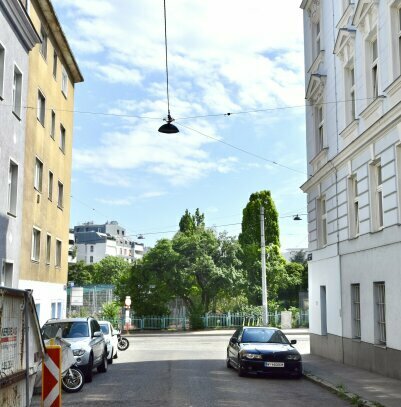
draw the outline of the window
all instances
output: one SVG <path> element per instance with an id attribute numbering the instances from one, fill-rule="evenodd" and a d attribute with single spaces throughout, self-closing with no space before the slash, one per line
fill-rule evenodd
<path id="1" fill-rule="evenodd" d="M 63 185 L 59 180 L 58 182 L 58 206 L 61 210 L 63 207 Z"/>
<path id="2" fill-rule="evenodd" d="M 321 50 L 321 32 L 320 21 L 313 23 L 312 27 L 313 47 L 313 51 L 312 55 L 314 61 L 315 60 L 319 54 Z"/>
<path id="3" fill-rule="evenodd" d="M 2 100 L 4 95 L 3 96 L 4 88 L 4 84 L 5 64 L 5 51 L 4 47 L 3 47 L 0 42 L 0 100 Z"/>
<path id="4" fill-rule="evenodd" d="M 0 271 L 0 286 L 13 287 L 13 263 L 3 261 L 2 268 Z"/>
<path id="5" fill-rule="evenodd" d="M 399 8 L 399 1 L 396 7 L 392 7 L 391 11 L 392 41 L 393 77 L 395 79 L 401 75 L 401 8 Z"/>
<path id="6" fill-rule="evenodd" d="M 326 204 L 326 200 L 325 198 L 321 198 L 317 200 L 318 218 L 318 235 L 319 247 L 323 247 L 327 245 L 327 217 Z"/>
<path id="7" fill-rule="evenodd" d="M 362 338 L 361 337 L 361 331 L 360 308 L 360 284 L 351 284 L 351 290 L 352 312 L 352 334 L 353 338 L 358 339 Z"/>
<path id="8" fill-rule="evenodd" d="M 59 147 L 62 152 L 65 152 L 65 145 L 66 133 L 65 129 L 61 124 L 60 127 L 60 145 Z"/>
<path id="9" fill-rule="evenodd" d="M 40 46 L 40 52 L 44 58 L 45 59 L 47 59 L 47 50 L 48 36 L 42 24 L 40 32 L 41 43 Z"/>
<path id="10" fill-rule="evenodd" d="M 56 80 L 57 76 L 57 72 L 58 58 L 56 51 L 54 49 L 53 58 L 53 76 Z"/>
<path id="11" fill-rule="evenodd" d="M 373 231 L 380 230 L 384 226 L 383 217 L 383 199 L 382 176 L 382 169 L 380 159 L 371 164 L 370 168 L 371 194 L 371 207 L 372 227 Z"/>
<path id="12" fill-rule="evenodd" d="M 48 198 L 51 202 L 53 198 L 53 181 L 54 177 L 52 172 L 50 171 L 49 170 L 48 187 Z"/>
<path id="13" fill-rule="evenodd" d="M 8 213 L 14 216 L 16 216 L 17 208 L 17 198 L 18 176 L 18 165 L 14 163 L 14 162 L 10 160 L 9 166 L 8 189 Z"/>
<path id="14" fill-rule="evenodd" d="M 62 74 L 61 89 L 65 97 L 66 96 L 67 98 L 68 90 L 68 76 L 66 71 L 64 67 L 62 69 Z"/>
<path id="15" fill-rule="evenodd" d="M 17 117 L 21 117 L 21 107 L 22 101 L 21 103 L 22 93 L 22 74 L 19 69 L 15 66 L 14 67 L 14 71 L 12 95 L 12 101 L 13 111 Z"/>
<path id="16" fill-rule="evenodd" d="M 90 263 L 93 263 L 93 256 L 90 256 Z"/>
<path id="17" fill-rule="evenodd" d="M 398 56 L 398 60 L 399 68 L 401 65 L 401 8 L 397 9 L 397 30 L 396 34 L 397 40 Z M 398 73 L 401 74 L 401 72 Z"/>
<path id="18" fill-rule="evenodd" d="M 35 261 L 39 261 L 40 257 L 40 244 L 41 232 L 39 229 L 33 228 L 32 237 L 32 246 L 31 259 Z"/>
<path id="19" fill-rule="evenodd" d="M 51 124 L 50 135 L 54 140 L 55 136 L 55 131 L 56 119 L 56 115 L 54 110 L 52 110 L 51 113 Z"/>
<path id="20" fill-rule="evenodd" d="M 52 239 L 51 235 L 47 234 L 46 245 L 46 264 L 50 265 L 51 255 L 51 243 Z"/>
<path id="21" fill-rule="evenodd" d="M 36 157 L 35 166 L 35 170 L 34 187 L 38 192 L 42 192 L 42 188 L 43 168 L 43 163 L 37 158 Z"/>
<path id="22" fill-rule="evenodd" d="M 385 282 L 375 282 L 374 285 L 375 310 L 375 342 L 380 345 L 386 345 L 386 328 L 385 305 Z"/>
<path id="23" fill-rule="evenodd" d="M 318 105 L 315 109 L 315 118 L 316 124 L 315 122 L 316 143 L 316 154 L 318 154 L 324 147 L 324 122 L 323 107 Z"/>
<path id="24" fill-rule="evenodd" d="M 55 262 L 55 266 L 57 267 L 61 267 L 61 263 L 62 247 L 62 243 L 61 241 L 57 239 L 56 242 L 56 247 Z"/>
<path id="25" fill-rule="evenodd" d="M 35 303 L 36 313 L 39 320 L 40 317 L 40 311 L 41 305 L 37 303 Z"/>
<path id="26" fill-rule="evenodd" d="M 45 124 L 45 116 L 46 102 L 45 97 L 39 89 L 38 93 L 37 106 L 37 117 L 40 123 L 44 126 Z"/>
<path id="27" fill-rule="evenodd" d="M 378 95 L 378 56 L 377 39 L 374 39 L 371 43 L 370 45 L 371 49 L 371 94 L 372 98 L 376 98 Z"/>
<path id="28" fill-rule="evenodd" d="M 62 308 L 62 304 L 63 303 L 59 302 L 57 304 L 57 318 L 61 319 L 59 318 L 61 318 Z"/>
<path id="29" fill-rule="evenodd" d="M 358 183 L 355 175 L 349 179 L 349 208 L 349 217 L 350 237 L 355 237 L 359 235 L 359 204 L 358 187 Z"/>
<path id="30" fill-rule="evenodd" d="M 52 302 L 51 305 L 51 317 L 52 319 L 56 318 L 56 303 Z"/>
<path id="31" fill-rule="evenodd" d="M 90 247 L 90 252 L 94 252 L 94 247 L 92 244 Z"/>
<path id="32" fill-rule="evenodd" d="M 345 82 L 346 104 L 346 124 L 351 123 L 356 117 L 356 111 L 355 88 L 355 78 L 354 65 L 353 65 L 345 69 Z"/>
<path id="33" fill-rule="evenodd" d="M 320 286 L 320 313 L 321 331 L 321 335 L 327 335 L 327 301 L 326 286 Z"/>

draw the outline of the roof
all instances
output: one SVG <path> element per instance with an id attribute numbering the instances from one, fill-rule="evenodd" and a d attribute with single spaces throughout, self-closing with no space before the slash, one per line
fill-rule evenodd
<path id="1" fill-rule="evenodd" d="M 63 58 L 74 83 L 84 82 L 84 79 L 70 47 L 66 37 L 63 31 L 52 4 L 51 4 L 50 0 L 36 0 L 41 10 L 44 15 L 53 35 L 58 46 L 62 54 Z"/>

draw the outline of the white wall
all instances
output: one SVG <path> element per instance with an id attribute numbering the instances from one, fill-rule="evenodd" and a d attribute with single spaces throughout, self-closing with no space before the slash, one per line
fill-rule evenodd
<path id="1" fill-rule="evenodd" d="M 309 262 L 308 274 L 309 282 L 309 316 L 310 332 L 316 334 L 321 334 L 320 291 L 320 286 L 326 286 L 327 321 L 327 333 L 341 336 L 341 303 L 339 261 L 339 257 L 333 257 L 322 260 Z"/>
<path id="2" fill-rule="evenodd" d="M 67 293 L 65 285 L 35 281 L 20 280 L 18 289 L 29 289 L 33 290 L 33 297 L 37 306 L 40 305 L 39 319 L 41 327 L 48 319 L 52 318 L 51 309 L 52 311 L 51 303 L 61 303 L 61 318 L 65 318 L 66 314 L 66 309 Z M 57 305 L 56 307 L 56 313 L 57 311 Z"/>

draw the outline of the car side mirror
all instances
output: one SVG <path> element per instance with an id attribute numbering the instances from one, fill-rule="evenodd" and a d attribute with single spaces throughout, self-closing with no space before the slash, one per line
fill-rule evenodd
<path id="1" fill-rule="evenodd" d="M 297 343 L 297 340 L 292 340 L 290 341 L 291 345 L 293 345 Z"/>
<path id="2" fill-rule="evenodd" d="M 233 336 L 230 340 L 230 342 L 234 344 L 237 343 L 238 343 L 238 339 L 234 337 Z"/>
<path id="3" fill-rule="evenodd" d="M 102 335 L 101 331 L 96 331 L 95 333 L 94 331 L 93 337 L 101 337 Z"/>

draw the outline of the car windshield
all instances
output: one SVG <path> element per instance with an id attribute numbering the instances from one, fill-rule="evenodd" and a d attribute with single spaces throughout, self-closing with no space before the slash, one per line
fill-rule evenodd
<path id="1" fill-rule="evenodd" d="M 250 343 L 276 343 L 287 344 L 289 343 L 287 339 L 281 331 L 265 328 L 259 329 L 246 329 L 243 333 L 241 342 Z"/>
<path id="2" fill-rule="evenodd" d="M 51 323 L 43 325 L 42 334 L 44 339 L 50 339 L 55 337 L 61 327 L 61 334 L 62 338 L 70 338 L 89 337 L 88 323 L 84 322 L 54 322 L 56 323 Z"/>
<path id="3" fill-rule="evenodd" d="M 100 327 L 104 335 L 105 333 L 106 335 L 109 334 L 109 326 L 106 324 L 100 324 Z"/>

